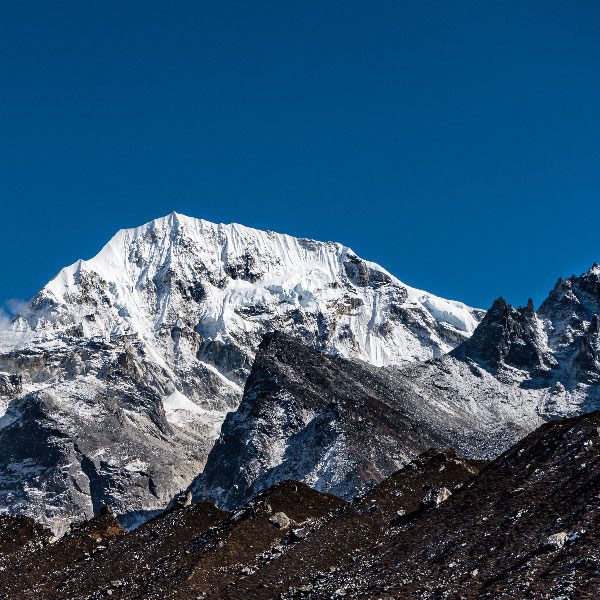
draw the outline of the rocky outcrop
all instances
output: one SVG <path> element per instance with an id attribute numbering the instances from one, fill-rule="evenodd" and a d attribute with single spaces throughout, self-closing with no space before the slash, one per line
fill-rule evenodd
<path id="1" fill-rule="evenodd" d="M 583 335 L 594 314 L 600 314 L 600 269 L 597 262 L 588 271 L 580 276 L 573 275 L 567 279 L 559 278 L 554 288 L 540 307 L 538 312 L 540 317 L 546 321 L 546 327 L 548 331 L 549 344 L 552 349 L 557 349 L 567 346 L 578 336 Z"/>
<path id="2" fill-rule="evenodd" d="M 502 298 L 498 298 L 489 310 L 471 338 L 454 350 L 452 355 L 461 358 L 468 358 L 480 361 L 494 369 L 507 365 L 521 369 L 536 370 L 550 368 L 556 365 L 556 361 L 545 347 L 542 328 L 533 309 L 533 304 L 530 299 L 527 307 L 516 310 Z"/>
<path id="3" fill-rule="evenodd" d="M 284 529 L 288 527 L 291 523 L 289 517 L 285 513 L 280 511 L 280 512 L 275 513 L 269 518 L 269 522 L 278 529 Z"/>

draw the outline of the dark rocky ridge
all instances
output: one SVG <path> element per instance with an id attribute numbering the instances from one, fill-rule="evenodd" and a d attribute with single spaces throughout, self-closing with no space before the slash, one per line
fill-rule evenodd
<path id="1" fill-rule="evenodd" d="M 72 527 L 70 532 L 54 543 L 48 543 L 48 531 L 36 532 L 36 537 L 42 537 L 42 543 L 38 542 L 32 550 L 30 545 L 24 545 L 9 556 L 4 555 L 5 565 L 0 574 L 0 598 L 26 598 L 33 599 L 42 597 L 42 591 L 36 589 L 38 585 L 52 589 L 52 597 L 59 598 L 68 597 L 68 592 L 62 591 L 64 575 L 81 564 L 92 555 L 103 551 L 111 540 L 123 535 L 125 531 L 119 524 L 111 510 L 105 507 L 97 517 Z M 39 528 L 39 525 L 23 524 L 19 522 L 20 517 L 8 516 L 7 521 L 12 524 L 13 536 L 17 537 L 16 530 L 22 535 L 33 528 Z"/>
<path id="2" fill-rule="evenodd" d="M 50 542 L 54 538 L 51 532 L 33 519 L 22 515 L 13 516 L 4 514 L 0 516 L 0 569 L 6 569 L 6 566 L 16 561 L 16 556 L 24 556 L 37 550 Z"/>
<path id="3" fill-rule="evenodd" d="M 105 522 L 112 516 L 96 517 L 56 543 L 13 559 L 4 571 L 0 572 L 0 590 L 16 600 L 47 598 L 102 598 L 107 597 L 149 599 L 179 599 L 218 598 L 235 581 L 257 566 L 266 564 L 278 555 L 293 531 L 300 527 L 309 527 L 316 520 L 344 505 L 344 501 L 333 496 L 321 494 L 298 482 L 287 481 L 277 485 L 257 497 L 234 514 L 222 511 L 205 502 L 167 511 L 128 533 L 116 528 L 113 521 L 108 529 Z M 279 528 L 273 524 L 278 514 L 284 514 L 288 522 Z"/>
<path id="4" fill-rule="evenodd" d="M 550 353 L 545 351 L 540 329 L 537 325 L 532 300 L 525 308 L 515 309 L 502 298 L 498 298 L 493 304 L 471 338 L 462 344 L 451 353 L 454 357 L 475 359 L 496 369 L 505 364 L 520 368 L 525 368 L 537 371 L 555 366 L 557 362 Z"/>
<path id="5" fill-rule="evenodd" d="M 216 501 L 219 506 L 231 509 L 278 481 L 291 478 L 300 480 L 319 489 L 350 499 L 361 489 L 379 482 L 428 448 L 457 445 L 462 452 L 466 437 L 470 447 L 481 445 L 481 454 L 491 455 L 505 441 L 479 429 L 468 416 L 450 406 L 425 406 L 406 380 L 396 377 L 393 371 L 377 369 L 366 364 L 321 354 L 287 335 L 277 332 L 266 335 L 260 346 L 238 411 L 229 414 L 223 426 L 221 436 L 210 453 L 204 472 L 192 486 L 195 498 Z"/>

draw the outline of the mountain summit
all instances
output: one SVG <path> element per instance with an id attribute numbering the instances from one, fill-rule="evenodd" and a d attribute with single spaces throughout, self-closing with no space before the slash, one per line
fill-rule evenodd
<path id="1" fill-rule="evenodd" d="M 177 363 L 205 341 L 200 353 L 207 363 L 216 350 L 212 342 L 241 348 L 238 369 L 249 361 L 265 330 L 284 329 L 322 350 L 346 357 L 358 358 L 379 366 L 441 355 L 471 335 L 484 313 L 459 303 L 445 300 L 405 285 L 381 267 L 358 257 L 352 250 L 338 243 L 316 241 L 248 228 L 237 224 L 215 224 L 174 213 L 137 228 L 119 231 L 95 258 L 66 267 L 33 298 L 18 325 L 48 335 L 77 325 L 80 335 L 86 338 L 133 334 L 155 347 L 167 362 Z"/>

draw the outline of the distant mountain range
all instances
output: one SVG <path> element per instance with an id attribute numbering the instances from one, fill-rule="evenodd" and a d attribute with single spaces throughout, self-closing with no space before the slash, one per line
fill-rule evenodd
<path id="1" fill-rule="evenodd" d="M 232 225 L 218 225 L 172 213 L 136 229 L 119 231 L 95 258 L 66 267 L 34 297 L 0 337 L 0 510 L 28 515 L 63 533 L 71 523 L 88 519 L 109 503 L 126 526 L 134 526 L 165 508 L 180 491 L 190 488 L 196 500 L 212 500 L 222 508 L 235 508 L 281 479 L 301 480 L 320 491 L 349 499 L 377 484 L 428 448 L 452 446 L 469 459 L 492 459 L 548 419 L 583 414 L 598 407 L 600 270 L 597 264 L 582 276 L 561 280 L 536 312 L 532 303 L 517 310 L 499 298 L 487 313 L 408 287 L 378 265 L 362 259 L 342 244 L 309 240 Z"/>

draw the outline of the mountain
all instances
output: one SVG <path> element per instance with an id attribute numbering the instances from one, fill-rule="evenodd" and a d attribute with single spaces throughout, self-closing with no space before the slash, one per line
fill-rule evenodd
<path id="1" fill-rule="evenodd" d="M 268 335 L 261 345 L 238 410 L 228 415 L 203 472 L 192 485 L 195 497 L 210 500 L 224 507 L 234 506 L 281 479 L 294 478 L 322 490 L 350 499 L 360 490 L 377 483 L 428 447 L 453 447 L 470 459 L 493 459 L 537 427 L 550 419 L 581 414 L 600 408 L 600 326 L 600 267 L 594 265 L 586 274 L 560 281 L 536 313 L 532 302 L 516 310 L 501 298 L 495 301 L 471 337 L 448 354 L 438 358 L 382 368 L 338 357 L 326 357 L 283 334 Z"/>
<path id="2" fill-rule="evenodd" d="M 313 241 L 236 225 L 215 224 L 174 213 L 138 228 L 119 231 L 94 259 L 76 263 L 64 269 L 35 296 L 16 323 L 13 336 L 46 341 L 65 334 L 73 337 L 105 339 L 127 335 L 140 337 L 170 368 L 188 369 L 191 358 L 200 358 L 211 366 L 216 362 L 230 381 L 243 382 L 252 362 L 254 351 L 266 331 L 278 329 L 292 332 L 303 341 L 330 353 L 361 359 L 378 366 L 438 356 L 450 350 L 470 335 L 485 313 L 456 302 L 446 301 L 403 284 L 378 265 L 360 259 L 352 250 L 338 243 Z"/>
<path id="3" fill-rule="evenodd" d="M 201 471 L 227 413 L 237 408 L 258 346 L 266 333 L 278 330 L 292 335 L 309 346 L 335 356 L 360 360 L 380 368 L 441 356 L 469 338 L 485 312 L 408 287 L 379 266 L 362 259 L 342 244 L 309 240 L 235 225 L 218 225 L 173 213 L 143 226 L 118 232 L 95 258 L 66 267 L 32 299 L 8 329 L 0 332 L 0 505 L 11 513 L 23 513 L 40 519 L 60 533 L 72 522 L 88 518 L 109 503 L 130 525 L 163 507 Z"/>
<path id="4" fill-rule="evenodd" d="M 449 403 L 424 403 L 410 384 L 393 369 L 376 368 L 365 363 L 325 355 L 284 334 L 278 332 L 266 335 L 260 346 L 239 408 L 227 415 L 219 438 L 209 455 L 205 469 L 191 487 L 195 498 L 212 501 L 224 508 L 233 509 L 279 481 L 292 478 L 303 482 L 318 490 L 351 499 L 361 490 L 379 482 L 429 448 L 457 447 L 463 454 L 489 458 L 497 456 L 511 439 L 517 442 L 527 431 L 516 424 L 510 428 L 503 422 L 495 429 L 489 428 L 488 421 L 475 418 L 465 409 Z"/>
<path id="5" fill-rule="evenodd" d="M 407 365 L 399 369 L 412 382 L 415 390 L 426 402 L 434 401 L 453 402 L 468 406 L 474 413 L 491 408 L 499 420 L 510 420 L 532 430 L 542 421 L 587 413 L 600 408 L 600 267 L 596 262 L 585 274 L 559 280 L 536 312 L 531 299 L 525 307 L 513 308 L 501 298 L 495 301 L 471 338 L 440 359 Z"/>

